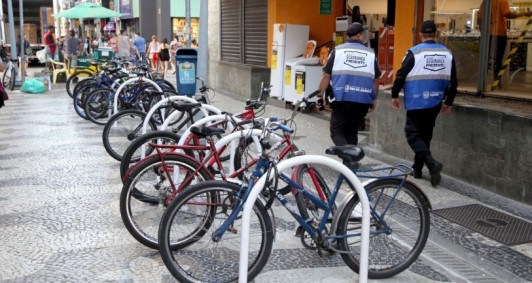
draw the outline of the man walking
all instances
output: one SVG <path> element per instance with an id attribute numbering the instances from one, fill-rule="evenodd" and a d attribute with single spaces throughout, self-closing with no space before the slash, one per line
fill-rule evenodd
<path id="1" fill-rule="evenodd" d="M 349 39 L 347 43 L 337 46 L 330 56 L 326 65 L 323 69 L 323 74 L 319 88 L 321 97 L 331 83 L 334 96 L 331 106 L 332 110 L 330 122 L 330 135 L 334 144 L 338 146 L 349 144 L 357 145 L 358 141 L 358 129 L 363 117 L 369 112 L 373 111 L 378 90 L 378 82 L 377 78 L 381 75 L 376 59 L 375 52 L 364 44 L 367 39 L 364 31 L 369 28 L 359 23 L 353 23 L 348 27 L 347 34 Z"/>
<path id="2" fill-rule="evenodd" d="M 46 53 L 47 58 L 46 59 L 47 63 L 46 61 L 47 66 L 49 66 L 49 59 L 53 57 L 56 51 L 56 43 L 54 35 L 55 31 L 55 27 L 53 25 L 49 25 L 47 33 L 44 34 L 43 39 L 44 44 L 47 52 Z"/>
<path id="3" fill-rule="evenodd" d="M 137 49 L 140 55 L 141 59 L 141 63 L 144 64 L 146 61 L 146 40 L 142 37 L 140 36 L 138 31 L 136 31 L 134 36 L 136 37 L 133 40 L 133 44 Z"/>
<path id="4" fill-rule="evenodd" d="M 455 62 L 450 50 L 435 41 L 436 35 L 436 24 L 432 21 L 426 21 L 422 23 L 420 36 L 422 42 L 408 50 L 401 67 L 397 72 L 392 89 L 392 109 L 400 108 L 399 93 L 404 88 L 404 102 L 406 110 L 406 124 L 404 129 L 408 143 L 414 152 L 413 174 L 415 178 L 421 178 L 423 165 L 427 165 L 430 173 L 432 186 L 437 186 L 441 180 L 440 173 L 443 167 L 441 163 L 432 157 L 430 150 L 430 144 L 436 119 L 440 111 L 445 114 L 449 114 L 457 91 L 457 80 Z M 442 107 L 442 102 L 445 97 L 445 102 Z"/>
<path id="5" fill-rule="evenodd" d="M 74 74 L 77 70 L 77 60 L 78 56 L 82 51 L 82 45 L 79 39 L 75 37 L 75 33 L 73 29 L 69 31 L 69 35 L 67 38 L 65 42 L 65 60 L 67 60 L 67 64 L 69 71 L 72 67 L 74 72 Z"/>

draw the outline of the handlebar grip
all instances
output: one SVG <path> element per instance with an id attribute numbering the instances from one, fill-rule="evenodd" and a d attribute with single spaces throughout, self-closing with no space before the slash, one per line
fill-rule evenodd
<path id="1" fill-rule="evenodd" d="M 320 93 L 320 90 L 317 90 L 313 92 L 306 97 L 306 99 L 310 99 L 314 97 Z"/>
<path id="2" fill-rule="evenodd" d="M 281 124 L 280 123 L 279 128 L 285 132 L 292 133 L 294 132 L 294 130 L 283 124 Z"/>

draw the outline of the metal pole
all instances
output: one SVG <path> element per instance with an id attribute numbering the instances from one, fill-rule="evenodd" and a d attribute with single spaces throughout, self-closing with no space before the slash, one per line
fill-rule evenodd
<path id="1" fill-rule="evenodd" d="M 17 55 L 16 44 L 15 33 L 14 20 L 13 13 L 12 0 L 7 0 L 8 8 L 9 28 L 10 32 L 9 33 L 10 37 L 9 41 L 10 41 L 11 50 L 10 51 L 11 55 L 11 60 L 15 65 L 17 61 Z"/>
<path id="2" fill-rule="evenodd" d="M 198 66 L 197 73 L 198 77 L 203 78 L 204 82 L 208 82 L 208 63 L 209 59 L 208 48 L 208 0 L 201 0 L 200 5 L 199 37 L 198 40 Z"/>
<path id="3" fill-rule="evenodd" d="M 187 43 L 187 47 L 190 47 L 191 45 L 191 32 L 190 13 L 190 0 L 185 0 L 186 25 Z"/>
<path id="4" fill-rule="evenodd" d="M 487 82 L 487 75 L 489 52 L 490 38 L 489 29 L 490 31 L 491 8 L 491 0 L 483 0 L 483 10 L 481 22 L 480 52 L 479 56 L 480 62 L 478 71 L 479 77 L 477 84 L 477 94 L 482 96 L 486 90 Z"/>
<path id="5" fill-rule="evenodd" d="M 0 5 L 0 27 L 1 43 L 2 45 L 6 43 L 5 32 L 4 19 L 3 15 L 4 13 L 3 9 L 3 5 L 4 4 Z"/>
<path id="6" fill-rule="evenodd" d="M 23 0 L 19 0 L 19 7 L 20 27 L 20 74 L 22 83 L 24 83 L 25 77 L 25 63 L 26 59 L 25 54 L 25 49 L 24 26 L 23 5 Z"/>

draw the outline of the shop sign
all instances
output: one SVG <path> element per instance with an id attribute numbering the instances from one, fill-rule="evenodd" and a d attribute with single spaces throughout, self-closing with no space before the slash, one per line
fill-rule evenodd
<path id="1" fill-rule="evenodd" d="M 332 14 L 332 1 L 330 0 L 320 0 L 320 15 L 328 15 Z"/>

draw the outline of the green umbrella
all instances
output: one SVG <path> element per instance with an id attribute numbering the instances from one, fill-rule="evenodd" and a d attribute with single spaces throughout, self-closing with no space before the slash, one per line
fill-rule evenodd
<path id="1" fill-rule="evenodd" d="M 68 18 L 75 18 L 79 19 L 92 18 L 102 18 L 121 17 L 122 14 L 106 8 L 100 5 L 88 2 L 86 2 L 69 9 L 52 15 L 57 18 L 59 17 Z"/>

